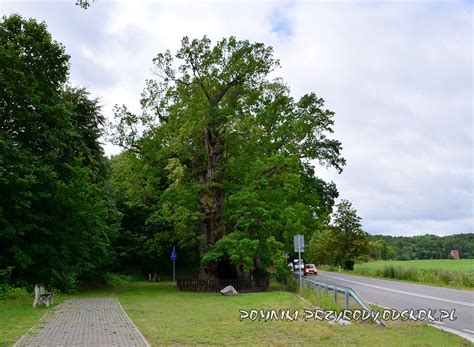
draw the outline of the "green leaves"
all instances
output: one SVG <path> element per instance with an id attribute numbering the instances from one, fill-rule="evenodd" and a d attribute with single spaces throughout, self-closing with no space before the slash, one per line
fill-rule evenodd
<path id="1" fill-rule="evenodd" d="M 118 136 L 118 142 L 136 155 L 124 154 L 114 163 L 122 165 L 126 176 L 116 181 L 118 186 L 129 185 L 125 190 L 130 197 L 130 203 L 140 195 L 147 197 L 141 201 L 154 210 L 148 223 L 166 227 L 172 241 L 192 252 L 198 250 L 207 264 L 220 260 L 232 262 L 237 273 L 240 265 L 262 269 L 275 263 L 271 252 L 291 249 L 293 234 L 305 234 L 308 238 L 316 230 L 320 230 L 327 225 L 337 193 L 335 186 L 315 177 L 312 161 L 341 170 L 345 163 L 341 155 L 341 143 L 328 137 L 333 131 L 334 113 L 324 108 L 324 100 L 310 92 L 296 101 L 282 79 L 268 80 L 268 74 L 280 65 L 273 55 L 273 49 L 261 43 L 253 43 L 233 37 L 222 39 L 214 44 L 206 36 L 200 39 L 183 38 L 180 49 L 174 54 L 169 51 L 158 54 L 153 61 L 157 80 L 148 80 L 141 101 L 143 110 L 141 115 L 133 115 L 124 107 L 116 110 L 117 121 L 114 130 Z M 269 240 L 273 240 L 279 246 L 274 248 Z M 127 161 L 134 169 L 126 169 Z"/>
<path id="2" fill-rule="evenodd" d="M 341 266 L 346 269 L 352 270 L 354 264 L 360 257 L 368 255 L 369 251 L 368 235 L 361 228 L 360 218 L 350 202 L 346 200 L 342 200 L 337 206 L 337 210 L 333 215 L 333 225 L 322 232 L 316 233 L 312 237 L 308 248 L 309 258 L 319 264 L 325 264 Z"/>
<path id="3" fill-rule="evenodd" d="M 337 206 L 337 210 L 333 216 L 333 224 L 346 233 L 353 233 L 359 231 L 361 227 L 361 218 L 357 215 L 357 211 L 353 208 L 351 203 L 347 200 L 343 199 Z"/>
<path id="4" fill-rule="evenodd" d="M 110 236 L 114 231 L 119 215 L 114 213 L 114 206 L 106 189 L 106 163 L 99 140 L 104 122 L 97 99 L 91 99 L 86 90 L 65 86 L 68 76 L 69 58 L 62 45 L 54 41 L 43 23 L 24 19 L 17 14 L 0 20 L 0 149 L 0 264 L 7 266 L 15 266 L 11 278 L 12 283 L 27 285 L 37 282 L 45 282 L 63 290 L 70 290 L 80 281 L 97 280 L 110 261 Z"/>
<path id="5" fill-rule="evenodd" d="M 239 265 L 242 264 L 244 272 L 249 272 L 253 269 L 254 263 L 254 259 L 257 255 L 257 251 L 259 244 L 259 240 L 252 240 L 246 237 L 245 233 L 234 232 L 223 237 L 212 246 L 211 250 L 203 255 L 202 259 L 203 263 L 216 262 L 224 255 L 228 255 L 231 263 L 235 265 Z"/>
<path id="6" fill-rule="evenodd" d="M 177 158 L 172 158 L 168 160 L 168 165 L 164 168 L 169 172 L 168 179 L 172 182 L 169 187 L 177 187 L 181 182 L 184 177 L 186 168 L 185 167 L 185 166 L 181 164 Z"/>

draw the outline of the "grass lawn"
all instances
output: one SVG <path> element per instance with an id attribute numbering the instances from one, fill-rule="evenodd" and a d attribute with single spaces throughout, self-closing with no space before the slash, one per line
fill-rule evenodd
<path id="1" fill-rule="evenodd" d="M 318 344 L 344 346 L 358 345 L 409 346 L 457 346 L 470 345 L 467 341 L 455 336 L 421 324 L 405 323 L 392 323 L 390 328 L 381 328 L 371 323 L 355 323 L 348 326 L 332 325 L 326 322 L 301 320 L 295 321 L 240 321 L 240 309 L 299 309 L 302 315 L 306 304 L 294 294 L 286 291 L 274 291 L 263 293 L 244 294 L 233 297 L 225 297 L 218 294 L 190 293 L 180 292 L 170 283 L 155 283 L 137 282 L 110 288 L 85 292 L 75 295 L 57 295 L 57 303 L 73 297 L 86 297 L 109 296 L 117 297 L 129 315 L 151 344 L 155 346 L 160 345 L 271 345 L 279 346 L 296 345 L 314 345 Z M 31 308 L 32 298 L 23 298 L 8 300 L 0 300 L 0 345 L 11 345 L 49 310 L 43 307 L 35 309 Z"/>
<path id="2" fill-rule="evenodd" d="M 442 269 L 449 270 L 464 272 L 469 272 L 474 273 L 474 259 L 462 259 L 458 260 L 444 259 L 436 259 L 434 260 L 419 260 L 397 261 L 376 261 L 360 264 L 356 264 L 355 269 L 371 269 L 369 270 L 378 269 L 382 269 L 386 266 L 389 265 L 405 267 L 413 267 L 418 269 L 427 270 L 438 270 Z"/>

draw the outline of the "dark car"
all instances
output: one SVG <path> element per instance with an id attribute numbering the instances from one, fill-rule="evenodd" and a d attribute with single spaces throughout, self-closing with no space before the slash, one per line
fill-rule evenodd
<path id="1" fill-rule="evenodd" d="M 318 271 L 314 264 L 305 264 L 304 269 L 304 276 L 311 275 L 317 275 L 318 273 Z"/>

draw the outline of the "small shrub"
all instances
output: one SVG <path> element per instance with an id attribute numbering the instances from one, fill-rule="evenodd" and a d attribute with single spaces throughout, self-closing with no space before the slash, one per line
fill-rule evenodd
<path id="1" fill-rule="evenodd" d="M 0 300 L 7 299 L 14 299 L 18 298 L 27 297 L 31 295 L 25 288 L 19 288 L 13 287 L 7 284 L 4 284 L 0 285 Z"/>
<path id="2" fill-rule="evenodd" d="M 72 293 L 77 291 L 78 287 L 77 282 L 77 278 L 75 274 L 64 271 L 65 272 L 60 272 L 52 269 L 50 281 L 50 284 L 46 283 L 47 289 L 51 290 L 54 289 L 67 293 Z"/>
<path id="3" fill-rule="evenodd" d="M 275 255 L 273 258 L 273 266 L 268 269 L 273 279 L 275 279 L 278 283 L 285 284 L 292 280 L 293 275 L 288 266 L 286 259 L 284 255 Z M 265 276 L 267 273 L 266 271 L 260 274 Z"/>

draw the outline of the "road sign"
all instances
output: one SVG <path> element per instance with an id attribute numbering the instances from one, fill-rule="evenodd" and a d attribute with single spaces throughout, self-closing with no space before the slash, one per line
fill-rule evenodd
<path id="1" fill-rule="evenodd" d="M 176 251 L 174 250 L 173 250 L 170 256 L 171 261 L 174 262 L 176 261 L 177 257 Z"/>
<path id="2" fill-rule="evenodd" d="M 294 235 L 294 252 L 304 252 L 304 235 Z"/>

